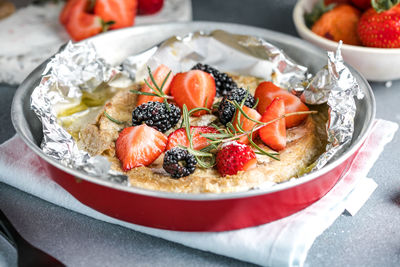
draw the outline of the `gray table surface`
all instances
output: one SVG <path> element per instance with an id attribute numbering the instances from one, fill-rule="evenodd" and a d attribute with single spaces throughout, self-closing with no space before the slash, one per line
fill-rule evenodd
<path id="1" fill-rule="evenodd" d="M 4 184 L 0 183 L 0 206 L 23 236 L 33 244 L 51 254 L 70 266 L 156 266 L 242 266 L 251 265 L 233 259 L 194 249 L 143 234 L 118 226 L 109 224 L 84 216 L 49 203 L 20 191 Z M 380 185 L 365 205 L 354 217 L 343 215 L 315 241 L 309 252 L 305 266 L 400 266 L 400 260 L 400 168 L 400 142 L 398 132 L 393 141 L 387 147 L 368 175 Z M 211 1 L 193 0 L 193 20 L 205 20 L 241 23 L 270 29 L 297 36 L 291 17 L 291 14 L 295 1 L 268 1 L 258 0 L 244 1 L 236 0 L 227 1 L 215 0 Z M 400 81 L 395 81 L 390 88 L 386 88 L 383 83 L 371 83 L 377 102 L 377 117 L 400 122 Z M 3 124 L 0 128 L 0 144 L 15 134 L 10 118 L 11 103 L 16 87 L 0 83 L 0 120 Z M 0 241 L 0 255 L 7 253 L 3 245 L 3 252 Z M 29 0 L 16 1 L 19 7 Z"/>

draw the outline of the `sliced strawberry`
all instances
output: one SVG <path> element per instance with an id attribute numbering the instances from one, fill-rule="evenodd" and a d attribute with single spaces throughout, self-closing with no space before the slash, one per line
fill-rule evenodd
<path id="1" fill-rule="evenodd" d="M 86 7 L 88 6 L 89 0 L 71 0 L 65 7 L 66 11 L 60 15 L 60 20 L 65 22 L 66 29 L 69 34 L 73 40 L 78 41 L 82 40 L 89 37 L 93 36 L 103 31 L 103 25 L 102 20 L 100 17 L 86 12 Z"/>
<path id="2" fill-rule="evenodd" d="M 296 96 L 285 90 L 275 85 L 271 82 L 261 82 L 258 86 L 255 92 L 255 98 L 260 100 L 258 104 L 257 109 L 260 114 L 263 114 L 267 108 L 276 97 L 283 99 L 285 104 L 285 112 L 289 113 L 301 111 L 309 111 L 308 107 Z M 286 128 L 288 128 L 296 126 L 303 122 L 307 115 L 294 115 L 286 118 Z"/>
<path id="3" fill-rule="evenodd" d="M 276 121 L 263 127 L 259 130 L 259 134 L 262 141 L 272 149 L 276 151 L 283 150 L 286 146 L 286 135 L 285 118 Z M 285 114 L 285 108 L 284 99 L 279 98 L 275 98 L 267 109 L 263 115 L 261 119 L 262 122 L 268 122 L 278 118 Z"/>
<path id="4" fill-rule="evenodd" d="M 241 128 L 245 131 L 251 131 L 253 128 L 257 123 L 245 117 L 245 116 L 238 111 L 236 111 L 236 113 L 234 117 L 233 124 L 234 128 L 238 131 L 239 130 L 238 123 L 238 114 L 240 113 L 240 119 L 239 117 Z M 253 119 L 258 121 L 261 119 L 261 115 L 254 109 L 252 109 L 246 106 L 241 107 L 246 114 L 246 115 Z M 248 144 L 250 142 L 249 141 L 247 136 L 243 136 L 237 141 L 244 144 Z M 256 131 L 254 132 L 253 133 L 253 140 L 257 135 L 257 131 Z"/>
<path id="5" fill-rule="evenodd" d="M 154 78 L 159 88 L 160 87 L 170 71 L 172 71 L 166 65 L 162 64 L 161 63 L 152 73 L 152 74 Z M 138 98 L 137 102 L 137 106 L 149 102 L 163 102 L 163 98 L 155 96 L 139 95 Z M 163 92 L 167 95 L 169 94 L 170 90 L 170 85 L 172 81 L 173 77 L 172 73 L 171 73 L 164 85 L 162 89 Z M 142 86 L 141 91 L 143 92 L 154 93 L 154 92 L 146 83 Z M 152 82 L 150 77 L 148 77 L 147 80 L 152 87 L 154 87 L 153 82 Z"/>
<path id="6" fill-rule="evenodd" d="M 199 150 L 209 145 L 208 139 L 200 135 L 200 133 L 215 133 L 219 132 L 213 127 L 207 126 L 191 126 L 191 131 L 193 134 L 192 143 L 193 141 L 193 147 L 195 150 Z M 167 145 L 166 150 L 170 150 L 170 149 L 179 145 L 186 146 L 184 147 L 189 147 L 189 141 L 187 137 L 185 128 L 180 128 L 173 132 L 168 136 L 168 141 Z"/>
<path id="7" fill-rule="evenodd" d="M 200 70 L 191 70 L 191 71 L 176 74 L 172 81 L 171 86 L 171 93 L 175 101 L 182 110 L 185 103 L 189 111 L 192 109 L 202 107 L 206 107 L 210 109 L 212 106 L 216 92 L 216 88 L 214 78 L 209 74 Z M 206 111 L 199 111 L 192 114 L 197 117 L 206 113 Z"/>
<path id="8" fill-rule="evenodd" d="M 139 0 L 138 3 L 138 12 L 139 14 L 148 15 L 156 13 L 159 11 L 160 11 L 163 6 L 164 2 L 164 0 Z"/>
<path id="9" fill-rule="evenodd" d="M 222 147 L 218 152 L 216 158 L 217 169 L 222 176 L 230 175 L 234 175 L 241 171 L 246 171 L 251 169 L 255 167 L 257 162 L 255 152 L 247 145 L 235 142 L 231 142 L 222 146 Z"/>
<path id="10" fill-rule="evenodd" d="M 129 127 L 122 130 L 116 142 L 116 156 L 121 162 L 123 170 L 127 171 L 133 168 L 141 166 L 146 166 L 150 164 L 160 156 L 164 152 L 167 142 L 167 137 L 160 132 L 144 124 L 141 125 Z"/>
<path id="11" fill-rule="evenodd" d="M 94 8 L 94 14 L 98 15 L 105 21 L 111 21 L 116 22 L 110 26 L 110 29 L 116 29 L 121 28 L 128 27 L 133 25 L 135 20 L 137 4 L 137 0 L 96 0 Z"/>

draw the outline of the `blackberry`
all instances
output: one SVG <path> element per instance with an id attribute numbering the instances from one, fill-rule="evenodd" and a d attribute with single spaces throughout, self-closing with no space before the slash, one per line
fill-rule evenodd
<path id="1" fill-rule="evenodd" d="M 174 147 L 166 152 L 164 158 L 163 166 L 164 170 L 170 174 L 174 178 L 179 178 L 190 175 L 195 171 L 197 162 L 196 158 L 186 150 L 178 147 Z"/>
<path id="2" fill-rule="evenodd" d="M 147 102 L 135 108 L 132 113 L 132 126 L 140 125 L 144 123 L 149 126 L 152 127 L 161 132 L 165 132 L 175 126 L 178 122 L 181 116 L 180 109 L 176 106 L 169 103 L 170 111 L 168 109 L 165 103 L 161 102 Z"/>
<path id="3" fill-rule="evenodd" d="M 207 64 L 197 63 L 192 69 L 201 70 L 210 74 L 214 77 L 215 82 L 216 86 L 216 90 L 217 96 L 223 96 L 227 95 L 230 91 L 237 87 L 237 85 L 230 76 L 225 73 L 221 72 Z"/>
<path id="4" fill-rule="evenodd" d="M 227 100 L 233 101 L 236 100 L 237 103 L 241 104 L 241 103 L 246 96 L 247 94 L 247 97 L 244 103 L 245 106 L 252 108 L 255 106 L 256 102 L 255 98 L 246 90 L 242 88 L 236 88 L 231 91 L 228 95 L 223 98 L 219 105 L 218 110 L 218 117 L 221 123 L 225 125 L 232 120 L 236 111 L 236 109 L 234 105 Z"/>

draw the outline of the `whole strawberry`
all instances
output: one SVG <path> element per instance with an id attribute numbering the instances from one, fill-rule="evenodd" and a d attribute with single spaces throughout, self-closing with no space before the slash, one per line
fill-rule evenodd
<path id="1" fill-rule="evenodd" d="M 350 5 L 346 4 L 342 4 L 334 7 L 333 9 L 326 12 L 312 25 L 311 30 L 318 35 L 336 42 L 343 41 L 343 43 L 351 45 L 360 45 L 360 41 L 357 35 L 357 25 L 359 21 L 360 15 L 360 11 L 356 8 Z"/>
<path id="2" fill-rule="evenodd" d="M 398 4 L 398 0 L 389 0 L 381 1 L 373 0 L 372 2 L 373 8 L 368 9 L 361 17 L 358 26 L 358 34 L 363 46 L 383 48 L 400 48 L 400 8 Z"/>
<path id="3" fill-rule="evenodd" d="M 234 175 L 241 171 L 245 171 L 254 168 L 257 162 L 255 153 L 250 146 L 236 142 L 229 142 L 231 143 L 224 144 L 217 154 L 216 159 L 217 168 L 219 172 L 222 176 L 230 175 Z"/>

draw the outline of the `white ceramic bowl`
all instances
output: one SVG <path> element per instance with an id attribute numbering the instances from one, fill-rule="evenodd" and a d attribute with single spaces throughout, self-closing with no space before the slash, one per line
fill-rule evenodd
<path id="1" fill-rule="evenodd" d="M 343 44 L 342 49 L 342 53 L 346 62 L 351 65 L 364 75 L 369 81 L 387 81 L 400 79 L 400 49 L 395 49 L 373 48 Z M 311 31 L 305 24 L 304 19 L 304 14 L 310 12 L 313 6 L 319 0 L 299 0 L 296 5 L 293 12 L 293 18 L 295 26 L 299 35 L 304 39 L 326 50 L 335 51 L 337 47 L 338 43 L 319 36 Z"/>

